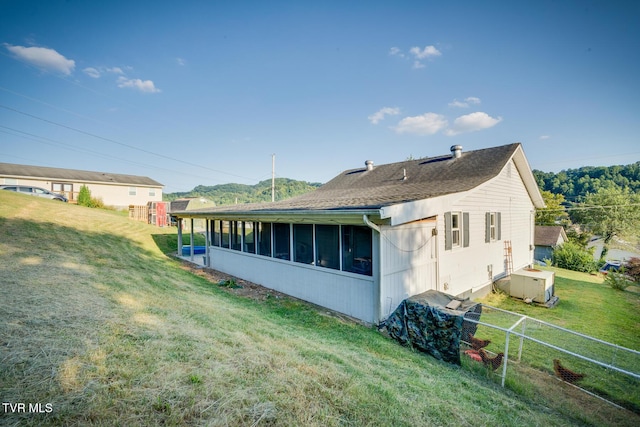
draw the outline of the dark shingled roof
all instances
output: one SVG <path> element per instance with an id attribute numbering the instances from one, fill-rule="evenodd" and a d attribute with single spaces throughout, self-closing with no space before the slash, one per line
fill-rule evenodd
<path id="1" fill-rule="evenodd" d="M 566 234 L 562 226 L 540 226 L 536 225 L 535 228 L 534 245 L 539 246 L 557 246 L 560 235 L 562 235 L 565 242 L 567 239 Z"/>
<path id="2" fill-rule="evenodd" d="M 502 169 L 520 145 L 516 143 L 497 147 L 463 152 L 459 158 L 453 158 L 451 154 L 441 156 L 374 166 L 373 170 L 368 171 L 365 167 L 357 169 L 347 170 L 316 190 L 290 199 L 269 203 L 259 203 L 223 206 L 192 211 L 189 212 L 262 212 L 308 210 L 373 210 L 401 203 L 431 198 L 470 190 L 498 175 Z"/>
<path id="3" fill-rule="evenodd" d="M 3 163 L 0 163 L 0 175 L 4 175 L 14 177 L 37 178 L 51 180 L 69 180 L 81 182 L 90 182 L 148 186 L 163 186 L 160 183 L 150 178 L 142 176 L 119 174 L 68 169 L 34 166 Z"/>

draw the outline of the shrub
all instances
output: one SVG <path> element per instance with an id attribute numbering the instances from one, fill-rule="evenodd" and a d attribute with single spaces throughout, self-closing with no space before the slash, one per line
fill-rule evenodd
<path id="1" fill-rule="evenodd" d="M 605 278 L 604 283 L 614 289 L 623 291 L 634 283 L 632 281 L 626 273 L 624 266 L 618 271 L 609 271 Z"/>
<path id="2" fill-rule="evenodd" d="M 591 251 L 583 249 L 578 245 L 572 242 L 567 242 L 553 250 L 552 257 L 553 265 L 562 268 L 582 272 L 593 272 L 597 270 L 597 267 Z"/>
<path id="3" fill-rule="evenodd" d="M 106 207 L 102 199 L 100 198 L 91 198 L 91 202 L 90 207 L 96 208 L 100 208 L 105 209 Z"/>
<path id="4" fill-rule="evenodd" d="M 640 258 L 632 257 L 627 262 L 625 265 L 625 269 L 627 276 L 631 277 L 636 283 L 640 283 Z"/>
<path id="5" fill-rule="evenodd" d="M 78 197 L 78 205 L 94 208 L 106 208 L 105 204 L 101 198 L 95 198 L 91 197 L 91 193 L 89 189 L 86 185 L 82 185 L 79 192 Z"/>
<path id="6" fill-rule="evenodd" d="M 78 197 L 78 205 L 84 206 L 91 207 L 91 193 L 89 189 L 86 185 L 82 185 L 79 192 Z"/>

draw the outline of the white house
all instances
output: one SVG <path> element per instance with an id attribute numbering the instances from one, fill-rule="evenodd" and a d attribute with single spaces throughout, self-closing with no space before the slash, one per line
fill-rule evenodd
<path id="1" fill-rule="evenodd" d="M 105 205 L 111 206 L 121 209 L 126 209 L 130 205 L 146 205 L 151 201 L 162 201 L 162 193 L 163 185 L 149 177 L 79 170 L 0 163 L 0 184 L 15 184 L 41 187 L 66 196 L 70 202 L 76 201 L 81 186 L 86 185 L 91 192 L 92 197 L 102 199 Z"/>
<path id="2" fill-rule="evenodd" d="M 171 213 L 180 220 L 206 219 L 207 239 L 205 258 L 212 268 L 371 323 L 381 322 L 406 298 L 432 289 L 463 297 L 481 296 L 490 291 L 492 282 L 533 263 L 534 209 L 545 205 L 521 146 L 517 143 L 492 148 L 463 152 L 461 146 L 453 146 L 449 155 L 375 166 L 371 161 L 365 162 L 365 167 L 345 171 L 315 191 L 291 199 L 270 203 L 234 205 Z"/>

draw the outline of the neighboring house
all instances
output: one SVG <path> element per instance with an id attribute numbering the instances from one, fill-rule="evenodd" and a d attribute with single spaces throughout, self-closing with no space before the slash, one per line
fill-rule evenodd
<path id="1" fill-rule="evenodd" d="M 105 205 L 125 210 L 130 205 L 146 205 L 151 201 L 161 201 L 163 185 L 148 177 L 68 169 L 0 163 L 0 184 L 14 184 L 38 186 L 66 196 L 70 202 L 76 202 L 81 185 L 86 185 L 91 192 L 92 197 L 102 199 Z"/>
<path id="2" fill-rule="evenodd" d="M 546 259 L 551 259 L 552 254 L 555 247 L 559 246 L 568 241 L 568 239 L 564 229 L 562 226 L 543 226 L 535 225 L 535 234 L 534 243 L 535 247 L 534 254 L 534 259 L 538 261 L 543 261 Z"/>
<path id="3" fill-rule="evenodd" d="M 534 209 L 543 207 L 544 203 L 520 143 L 486 149 L 464 152 L 460 146 L 451 146 L 453 154 L 376 166 L 369 160 L 364 168 L 347 170 L 313 192 L 279 202 L 221 206 L 199 210 L 172 212 L 179 220 L 179 247 L 182 241 L 182 220 L 205 219 L 208 239 L 205 258 L 212 268 L 371 323 L 381 322 L 406 298 L 432 289 L 463 297 L 482 296 L 489 292 L 494 281 L 533 263 Z"/>
<path id="4" fill-rule="evenodd" d="M 214 207 L 215 203 L 212 201 L 203 197 L 190 197 L 188 198 L 181 198 L 170 202 L 169 212 L 170 216 L 173 211 L 181 211 L 201 209 L 209 207 Z M 205 219 L 194 220 L 194 230 L 205 230 Z M 189 224 L 183 224 L 183 228 L 186 225 L 191 225 Z"/>

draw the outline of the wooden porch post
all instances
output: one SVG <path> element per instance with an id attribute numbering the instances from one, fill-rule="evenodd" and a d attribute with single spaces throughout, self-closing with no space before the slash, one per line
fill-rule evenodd
<path id="1" fill-rule="evenodd" d="M 194 219 L 190 217 L 190 237 L 191 241 L 190 254 L 190 258 L 193 263 L 194 260 L 194 253 L 195 249 L 194 240 Z"/>
<path id="2" fill-rule="evenodd" d="M 178 234 L 178 240 L 177 244 L 178 256 L 182 255 L 183 242 L 182 233 L 182 218 L 178 218 L 177 220 Z"/>

